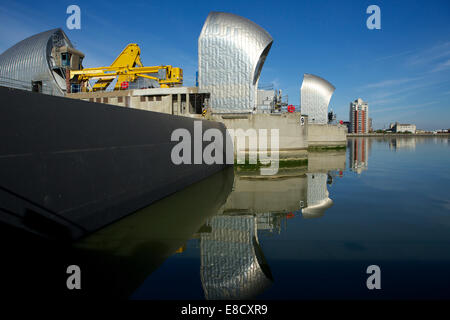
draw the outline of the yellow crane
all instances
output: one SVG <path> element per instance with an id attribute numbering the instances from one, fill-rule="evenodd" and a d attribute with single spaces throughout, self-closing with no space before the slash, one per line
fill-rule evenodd
<path id="1" fill-rule="evenodd" d="M 86 68 L 79 70 L 70 70 L 70 83 L 74 83 L 81 84 L 83 89 L 82 91 L 86 91 L 86 86 L 89 80 L 98 80 L 91 90 L 96 91 L 105 90 L 117 77 L 117 81 L 113 90 L 119 90 L 128 87 L 129 82 L 133 82 L 140 77 L 159 81 L 160 87 L 165 88 L 183 84 L 183 72 L 181 68 L 173 67 L 171 65 L 161 66 L 156 66 L 144 67 L 140 58 L 140 47 L 136 44 L 129 44 L 120 54 L 109 67 Z M 155 74 L 157 73 L 158 77 L 148 75 Z"/>

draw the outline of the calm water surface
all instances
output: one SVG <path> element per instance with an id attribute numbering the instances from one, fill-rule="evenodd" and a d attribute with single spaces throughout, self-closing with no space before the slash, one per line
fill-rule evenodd
<path id="1" fill-rule="evenodd" d="M 307 167 L 280 170 L 277 176 L 264 177 L 253 171 L 225 170 L 91 235 L 75 244 L 73 251 L 65 254 L 65 261 L 79 264 L 83 271 L 84 290 L 92 295 L 117 295 L 134 299 L 277 299 L 450 298 L 450 149 L 448 137 L 406 137 L 389 139 L 373 138 L 356 138 L 349 140 L 347 150 L 310 153 Z M 381 290 L 367 290 L 368 265 L 378 265 L 381 270 Z"/>
<path id="2" fill-rule="evenodd" d="M 308 167 L 281 171 L 278 177 L 264 179 L 248 172 L 236 172 L 232 190 L 222 207 L 210 215 L 196 233 L 147 278 L 131 295 L 137 299 L 186 298 L 204 299 L 253 298 L 276 299 L 319 298 L 425 298 L 450 297 L 450 150 L 448 138 L 428 138 L 409 137 L 392 139 L 358 138 L 349 140 L 346 152 L 326 152 L 311 154 Z M 366 288 L 366 267 L 373 264 L 380 266 L 382 289 L 374 292 Z M 181 214 L 189 216 L 193 212 L 181 209 L 180 213 L 174 213 L 174 224 Z M 209 190 L 202 190 L 201 202 L 208 197 Z"/>

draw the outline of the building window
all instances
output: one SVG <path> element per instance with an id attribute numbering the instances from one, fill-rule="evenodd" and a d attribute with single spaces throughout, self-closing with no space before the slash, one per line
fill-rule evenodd
<path id="1" fill-rule="evenodd" d="M 108 103 L 108 97 L 104 97 L 103 99 L 103 103 Z"/>
<path id="2" fill-rule="evenodd" d="M 123 103 L 123 98 L 124 97 L 120 96 L 118 98 L 118 103 Z"/>
<path id="3" fill-rule="evenodd" d="M 61 54 L 61 65 L 64 66 L 70 66 L 70 54 L 66 52 L 62 53 Z"/>
<path id="4" fill-rule="evenodd" d="M 96 102 L 99 103 L 101 103 L 101 98 L 96 98 Z"/>
<path id="5" fill-rule="evenodd" d="M 146 97 L 145 96 L 141 96 L 140 99 L 141 102 L 145 102 L 146 98 L 145 100 Z"/>

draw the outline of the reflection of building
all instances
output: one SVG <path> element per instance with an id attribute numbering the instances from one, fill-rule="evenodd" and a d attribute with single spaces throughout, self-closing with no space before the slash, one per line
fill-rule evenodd
<path id="1" fill-rule="evenodd" d="M 211 106 L 215 113 L 240 112 L 251 112 L 256 107 L 258 82 L 263 65 L 273 41 L 272 37 L 262 28 L 250 20 L 233 14 L 220 12 L 211 12 L 205 22 L 198 41 L 199 61 L 199 88 L 211 93 Z"/>
<path id="2" fill-rule="evenodd" d="M 325 173 L 307 173 L 307 180 L 308 184 L 307 193 L 307 206 L 302 209 L 302 214 L 304 218 L 308 218 L 319 217 L 323 216 L 325 210 L 332 206 L 333 202 L 329 197 L 329 193 L 327 189 L 327 183 L 330 176 Z"/>
<path id="3" fill-rule="evenodd" d="M 287 175 L 283 175 L 279 178 L 273 176 L 269 179 L 257 179 L 253 176 L 238 172 L 236 173 L 233 191 L 229 196 L 223 210 L 224 214 L 232 213 L 236 212 L 255 215 L 271 213 L 286 213 L 295 211 L 300 209 L 299 202 L 306 201 L 307 185 L 307 180 L 305 175 L 306 167 L 305 170 L 298 172 L 293 171 L 291 176 Z"/>
<path id="4" fill-rule="evenodd" d="M 200 235 L 201 270 L 201 279 L 206 299 L 249 299 L 254 298 L 263 293 L 273 281 L 271 273 L 259 244 L 258 237 L 280 233 L 282 226 L 291 218 L 301 214 L 302 218 L 313 218 L 323 216 L 325 211 L 334 203 L 329 197 L 328 187 L 333 181 L 333 174 L 327 172 L 344 169 L 345 165 L 345 154 L 322 152 L 314 155 L 307 167 L 286 170 L 278 176 L 273 176 L 269 179 L 246 172 L 235 171 L 234 187 L 226 202 L 216 216 L 210 218 L 205 227 L 201 228 Z M 308 172 L 310 167 L 314 172 Z"/>
<path id="5" fill-rule="evenodd" d="M 350 131 L 348 132 L 355 133 L 369 133 L 369 110 L 368 103 L 363 101 L 360 97 L 358 99 L 350 103 L 350 112 L 349 116 L 350 124 Z"/>
<path id="6" fill-rule="evenodd" d="M 66 90 L 65 69 L 80 69 L 84 54 L 75 49 L 65 33 L 60 29 L 53 29 L 32 36 L 19 42 L 0 55 L 0 85 L 49 94 L 63 96 Z"/>
<path id="7" fill-rule="evenodd" d="M 415 149 L 416 145 L 416 138 L 414 137 L 403 137 L 399 138 L 392 138 L 389 142 L 390 149 L 396 150 L 399 149 Z"/>
<path id="8" fill-rule="evenodd" d="M 308 153 L 308 172 L 316 173 L 317 172 L 328 173 L 334 171 L 340 171 L 345 169 L 346 155 L 346 150 L 337 150 L 335 151 L 331 150 L 326 152 L 324 151 L 314 152 L 312 151 Z"/>
<path id="9" fill-rule="evenodd" d="M 301 113 L 308 116 L 308 123 L 324 124 L 328 124 L 328 106 L 332 95 L 335 89 L 333 85 L 323 78 L 310 74 L 304 74 L 304 77 L 301 88 Z"/>
<path id="10" fill-rule="evenodd" d="M 201 254 L 201 279 L 206 299 L 248 299 L 253 298 L 260 294 L 272 283 L 273 279 L 258 242 L 257 233 L 257 222 L 256 217 L 249 215 L 242 215 L 232 216 L 224 215 L 211 218 L 208 224 L 211 228 L 211 232 L 201 234 L 200 246 Z"/>
<path id="11" fill-rule="evenodd" d="M 255 298 L 266 290 L 274 281 L 259 244 L 258 238 L 266 236 L 273 236 L 281 231 L 283 226 L 289 223 L 288 219 L 296 217 L 311 218 L 322 217 L 326 211 L 333 203 L 329 196 L 328 186 L 332 184 L 335 172 L 345 169 L 345 152 L 335 151 L 312 153 L 307 166 L 280 170 L 278 175 L 267 178 L 248 171 L 235 171 L 234 186 L 226 202 L 215 216 L 209 219 L 204 228 L 199 231 L 201 262 L 201 279 L 206 299 L 248 299 Z"/>
<path id="12" fill-rule="evenodd" d="M 370 143 L 368 138 L 356 138 L 352 139 L 349 139 L 348 143 L 349 153 L 349 165 L 351 170 L 357 172 L 359 175 L 363 171 L 367 170 L 368 166 L 368 162 Z"/>
<path id="13" fill-rule="evenodd" d="M 275 213 L 268 212 L 264 213 L 261 213 L 256 215 L 257 223 L 257 230 L 266 234 L 276 233 L 280 234 L 281 232 L 281 223 L 282 219 L 286 216 L 282 213 Z"/>

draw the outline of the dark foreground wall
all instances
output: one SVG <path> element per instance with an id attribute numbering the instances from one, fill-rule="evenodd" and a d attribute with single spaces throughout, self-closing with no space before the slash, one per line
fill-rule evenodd
<path id="1" fill-rule="evenodd" d="M 83 236 L 208 176 L 223 169 L 226 165 L 184 165 L 174 165 L 171 160 L 171 151 L 176 142 L 171 142 L 171 133 L 178 128 L 185 128 L 194 136 L 194 120 L 189 118 L 64 98 L 0 87 L 0 221 L 54 238 L 76 239 Z M 225 126 L 219 122 L 202 121 L 203 131 L 209 128 L 216 128 L 225 133 Z"/>

